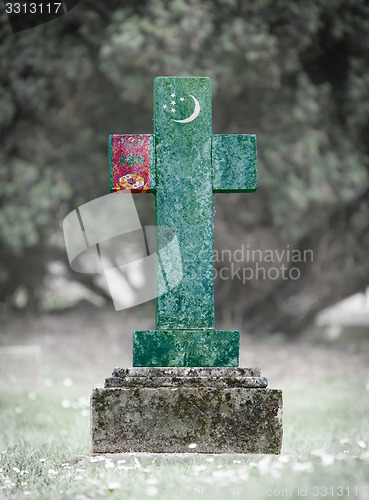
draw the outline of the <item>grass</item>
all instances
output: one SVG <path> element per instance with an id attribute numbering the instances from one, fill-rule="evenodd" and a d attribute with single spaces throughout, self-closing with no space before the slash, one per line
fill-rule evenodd
<path id="1" fill-rule="evenodd" d="M 89 386 L 47 387 L 36 391 L 6 390 L 0 391 L 0 498 L 22 499 L 26 497 L 34 499 L 137 499 L 154 497 L 162 499 L 192 498 L 213 499 L 249 498 L 256 499 L 281 497 L 296 498 L 346 498 L 369 499 L 369 395 L 365 380 L 342 378 L 326 379 L 318 384 L 297 381 L 284 385 L 284 443 L 281 458 L 259 457 L 247 464 L 239 463 L 221 464 L 209 456 L 191 465 L 146 465 L 137 460 L 132 463 L 115 463 L 107 458 L 97 462 L 90 460 L 74 465 L 69 461 L 74 455 L 90 453 L 88 405 Z"/>

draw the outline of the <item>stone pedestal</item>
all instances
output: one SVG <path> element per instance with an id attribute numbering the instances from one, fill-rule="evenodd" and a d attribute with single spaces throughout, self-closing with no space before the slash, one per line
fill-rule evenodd
<path id="1" fill-rule="evenodd" d="M 232 331 L 209 329 L 178 329 L 174 330 L 158 330 L 134 331 L 133 336 L 133 367 L 194 367 L 198 366 L 205 367 L 239 367 L 239 331 Z"/>
<path id="2" fill-rule="evenodd" d="M 94 389 L 91 398 L 91 424 L 92 452 L 98 453 L 137 452 L 187 453 L 191 450 L 198 453 L 280 453 L 282 442 L 282 390 L 267 389 L 267 380 L 260 376 L 260 370 L 249 368 L 188 368 L 133 367 L 115 369 L 111 378 L 107 378 L 103 389 Z"/>

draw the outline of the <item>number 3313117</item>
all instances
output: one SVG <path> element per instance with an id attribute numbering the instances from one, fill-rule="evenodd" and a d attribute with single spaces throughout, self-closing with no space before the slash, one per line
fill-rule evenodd
<path id="1" fill-rule="evenodd" d="M 46 4 L 44 3 L 11 3 L 9 2 L 5 4 L 7 14 L 57 14 L 61 6 L 61 3 L 57 3 L 51 2 Z"/>

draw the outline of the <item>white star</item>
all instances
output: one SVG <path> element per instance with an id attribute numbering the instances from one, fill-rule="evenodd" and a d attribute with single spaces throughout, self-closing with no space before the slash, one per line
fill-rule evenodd
<path id="1" fill-rule="evenodd" d="M 175 95 L 177 94 L 173 93 L 172 92 L 171 97 L 175 97 Z"/>
<path id="2" fill-rule="evenodd" d="M 163 106 L 163 109 L 166 109 L 167 107 L 167 105 L 165 103 Z"/>
<path id="3" fill-rule="evenodd" d="M 172 103 L 170 104 L 175 105 L 176 104 L 174 100 L 170 102 Z"/>
<path id="4" fill-rule="evenodd" d="M 180 101 L 182 101 L 183 103 L 184 99 L 183 96 L 182 98 L 181 96 Z"/>
<path id="5" fill-rule="evenodd" d="M 171 108 L 171 112 L 174 113 L 175 111 L 175 109 L 173 108 Z"/>

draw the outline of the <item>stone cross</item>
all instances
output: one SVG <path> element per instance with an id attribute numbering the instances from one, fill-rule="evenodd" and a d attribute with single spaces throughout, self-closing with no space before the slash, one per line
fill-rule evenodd
<path id="1" fill-rule="evenodd" d="M 256 188 L 256 135 L 221 134 L 212 136 L 211 99 L 211 80 L 206 77 L 157 77 L 154 83 L 154 134 L 110 135 L 110 191 L 130 189 L 133 193 L 153 193 L 155 197 L 155 225 L 173 228 L 178 240 L 181 254 L 183 278 L 179 285 L 170 291 L 156 298 L 156 330 L 134 331 L 133 342 L 133 366 L 213 366 L 217 367 L 238 366 L 239 346 L 239 331 L 215 331 L 214 304 L 213 208 L 213 193 L 232 192 L 254 192 Z M 160 245 L 160 230 L 156 238 L 156 246 Z M 160 278 L 156 270 L 156 282 Z"/>

